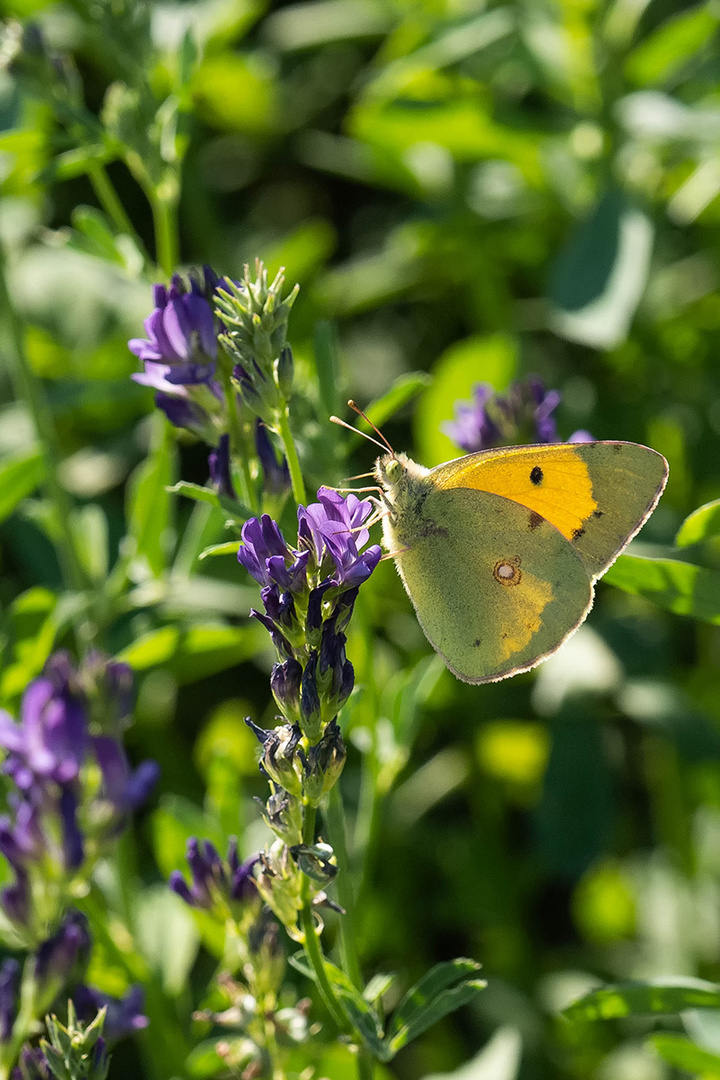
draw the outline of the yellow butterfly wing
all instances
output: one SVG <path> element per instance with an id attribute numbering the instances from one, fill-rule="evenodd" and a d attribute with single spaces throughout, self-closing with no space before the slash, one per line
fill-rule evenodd
<path id="1" fill-rule="evenodd" d="M 627 442 L 594 442 L 590 443 L 540 445 L 496 449 L 469 455 L 437 467 L 429 473 L 435 490 L 466 488 L 500 495 L 526 508 L 524 528 L 529 534 L 539 527 L 541 519 L 550 522 L 570 544 L 593 579 L 601 575 L 612 563 L 652 513 L 666 484 L 668 472 L 667 462 L 659 453 L 644 446 Z"/>
<path id="2" fill-rule="evenodd" d="M 443 490 L 431 489 L 423 500 L 421 513 L 399 514 L 396 524 L 406 543 L 394 558 L 427 638 L 461 680 L 476 683 L 495 681 L 531 668 L 555 651 L 585 618 L 592 604 L 592 579 L 569 542 L 543 517 L 532 530 L 527 528 L 527 509 L 512 500 L 482 491 L 460 488 Z"/>

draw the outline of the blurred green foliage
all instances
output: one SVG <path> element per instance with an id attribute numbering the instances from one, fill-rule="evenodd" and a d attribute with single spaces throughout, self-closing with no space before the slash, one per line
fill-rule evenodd
<path id="1" fill-rule="evenodd" d="M 309 488 L 369 469 L 373 452 L 325 423 L 349 394 L 370 407 L 391 442 L 430 467 L 456 453 L 438 427 L 478 380 L 502 389 L 532 372 L 563 392 L 559 429 L 648 443 L 670 460 L 669 487 L 640 540 L 607 576 L 587 625 L 539 671 L 481 689 L 459 684 L 430 652 L 391 564 L 383 563 L 362 590 L 349 647 L 359 687 L 342 716 L 352 749 L 343 782 L 351 828 L 351 868 L 358 893 L 356 927 L 363 969 L 402 973 L 396 998 L 432 964 L 462 954 L 482 961 L 489 989 L 401 1052 L 380 1076 L 439 1078 L 455 1070 L 465 1080 L 655 1080 L 720 1074 L 719 1015 L 682 996 L 648 1013 L 683 1012 L 683 1018 L 596 1021 L 590 1006 L 571 1023 L 559 1012 L 594 987 L 671 975 L 720 981 L 720 520 L 714 503 L 681 524 L 694 508 L 720 496 L 719 266 L 720 12 L 713 1 L 688 7 L 668 0 L 519 0 L 487 6 L 474 0 L 327 0 L 271 6 L 254 0 L 190 0 L 149 6 L 109 2 L 4 0 L 6 17 L 38 20 L 52 48 L 75 59 L 65 97 L 54 105 L 9 69 L 0 76 L 0 227 L 27 356 L 47 390 L 60 441 L 60 476 L 73 501 L 71 526 L 84 541 L 84 573 L 123 599 L 103 643 L 138 672 L 138 720 L 129 737 L 133 756 L 156 756 L 163 768 L 162 793 L 121 854 L 125 886 L 110 867 L 102 884 L 112 914 L 91 969 L 96 985 L 119 994 L 133 977 L 147 980 L 150 1027 L 134 1048 L 119 1048 L 112 1068 L 149 1078 L 214 1075 L 218 1060 L 189 1021 L 220 949 L 207 927 L 160 884 L 182 861 L 186 837 L 240 834 L 247 854 L 266 839 L 252 797 L 264 793 L 243 715 L 270 726 L 268 645 L 246 617 L 256 595 L 230 553 L 196 561 L 204 548 L 227 541 L 221 508 L 171 496 L 170 483 L 206 481 L 205 452 L 188 442 L 168 454 L 148 392 L 129 381 L 136 364 L 126 345 L 152 306 L 145 248 L 162 263 L 142 178 L 161 184 L 183 157 L 178 215 L 182 264 L 205 263 L 236 278 L 256 255 L 302 285 L 291 325 L 307 444 L 300 447 Z M 44 477 L 33 427 L 0 362 L 1 698 L 10 705 L 82 615 L 75 593 L 62 593 L 46 498 L 27 499 Z M 97 163 L 105 166 L 133 227 L 125 231 L 98 202 Z M 317 1074 L 340 1080 L 355 1074 L 348 1052 L 317 1044 Z M 151 59 L 145 97 L 123 85 L 130 68 Z M 80 86 L 88 116 L 73 102 Z M 1 359 L 11 352 L 6 324 Z"/>

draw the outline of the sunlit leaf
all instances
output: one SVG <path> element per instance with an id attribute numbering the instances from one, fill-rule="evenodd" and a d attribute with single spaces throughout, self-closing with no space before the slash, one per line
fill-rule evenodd
<path id="1" fill-rule="evenodd" d="M 386 1040 L 393 1055 L 446 1015 L 472 1000 L 486 985 L 485 981 L 474 977 L 481 967 L 474 961 L 462 958 L 436 965 L 411 988 L 393 1013 L 386 1035 Z"/>
<path id="2" fill-rule="evenodd" d="M 707 1080 L 717 1080 L 720 1076 L 720 1056 L 698 1046 L 689 1039 L 681 1035 L 669 1033 L 656 1033 L 650 1037 L 649 1043 L 668 1064 L 694 1074 L 700 1074 Z"/>
<path id="3" fill-rule="evenodd" d="M 718 26 L 718 15 L 710 3 L 696 5 L 688 11 L 681 11 L 665 21 L 633 50 L 626 61 L 626 73 L 631 80 L 640 85 L 660 84 L 668 81 L 701 50 L 711 48 Z"/>
<path id="4" fill-rule="evenodd" d="M 43 456 L 38 449 L 29 452 L 0 460 L 0 521 L 5 520 L 22 500 L 31 494 L 42 481 L 45 474 L 45 464 Z"/>
<path id="5" fill-rule="evenodd" d="M 634 1016 L 658 1014 L 675 1014 L 687 1009 L 720 1007 L 720 986 L 697 978 L 662 978 L 645 982 L 631 982 L 609 985 L 593 991 L 564 1009 L 562 1015 L 571 1020 L 600 1020 Z"/>
<path id="6" fill-rule="evenodd" d="M 161 438 L 152 453 L 134 472 L 129 483 L 127 511 L 129 532 L 135 543 L 134 555 L 145 560 L 148 567 L 156 577 L 166 568 L 171 514 L 169 487 L 172 481 L 173 457 L 169 440 Z"/>
<path id="7" fill-rule="evenodd" d="M 720 623 L 720 572 L 677 560 L 649 558 L 624 554 L 608 571 L 604 580 L 629 593 L 643 596 L 659 606 L 681 615 L 687 615 L 711 623 Z"/>
<path id="8" fill-rule="evenodd" d="M 653 239 L 652 221 L 640 210 L 632 206 L 625 195 L 618 190 L 607 191 L 594 209 L 575 229 L 557 258 L 551 273 L 549 294 L 552 305 L 551 326 L 562 337 L 598 348 L 610 349 L 621 343 L 627 335 L 634 313 L 643 293 L 648 275 Z"/>
<path id="9" fill-rule="evenodd" d="M 699 507 L 686 518 L 680 527 L 675 539 L 676 546 L 683 547 L 702 542 L 708 538 L 720 534 L 720 500 L 715 500 Z"/>

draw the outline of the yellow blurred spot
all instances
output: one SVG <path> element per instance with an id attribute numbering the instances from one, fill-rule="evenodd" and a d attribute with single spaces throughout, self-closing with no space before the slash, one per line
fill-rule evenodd
<path id="1" fill-rule="evenodd" d="M 586 939 L 597 944 L 608 944 L 631 937 L 635 933 L 636 917 L 635 899 L 631 884 L 621 867 L 611 862 L 605 862 L 591 868 L 578 885 L 573 900 L 573 914 L 576 925 Z"/>
<path id="2" fill-rule="evenodd" d="M 477 737 L 477 752 L 481 768 L 488 774 L 506 782 L 523 786 L 533 786 L 539 783 L 543 777 L 549 756 L 550 738 L 546 728 L 540 724 L 513 720 L 499 720 L 484 725 Z"/>

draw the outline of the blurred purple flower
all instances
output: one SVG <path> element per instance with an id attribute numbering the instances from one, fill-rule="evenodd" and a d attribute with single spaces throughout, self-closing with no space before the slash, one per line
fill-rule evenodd
<path id="1" fill-rule="evenodd" d="M 84 914 L 74 909 L 69 909 L 57 931 L 39 946 L 36 953 L 35 968 L 35 976 L 40 983 L 56 978 L 62 982 L 66 981 L 79 961 L 88 953 L 91 943 L 87 920 Z"/>
<path id="2" fill-rule="evenodd" d="M 114 806 L 118 815 L 124 815 L 136 809 L 146 801 L 158 781 L 160 772 L 158 764 L 152 760 L 144 760 L 133 772 L 130 768 L 124 749 L 117 740 L 108 736 L 92 736 L 92 745 L 103 779 L 104 795 Z"/>
<path id="3" fill-rule="evenodd" d="M 0 1042 L 7 1042 L 11 1035 L 18 1008 L 21 972 L 20 964 L 15 958 L 6 957 L 0 966 Z"/>
<path id="4" fill-rule="evenodd" d="M 229 434 L 223 434 L 220 438 L 218 445 L 210 454 L 208 458 L 208 463 L 210 478 L 217 493 L 232 499 L 236 497 L 231 475 L 230 447 Z"/>
<path id="5" fill-rule="evenodd" d="M 144 991 L 140 985 L 133 985 L 124 997 L 118 998 L 105 994 L 94 987 L 80 983 L 72 993 L 72 999 L 75 1006 L 78 1018 L 86 1023 L 90 1023 L 102 1008 L 108 1008 L 103 1028 L 103 1034 L 106 1041 L 112 1043 L 148 1026 L 149 1020 L 143 1013 L 144 1003 Z"/>
<path id="6" fill-rule="evenodd" d="M 286 460 L 282 455 L 279 461 L 274 447 L 268 434 L 266 425 L 258 419 L 255 426 L 255 443 L 258 456 L 263 472 L 263 489 L 267 492 L 274 494 L 281 494 L 290 488 L 290 477 L 288 465 Z"/>
<path id="7" fill-rule="evenodd" d="M 27 790 L 36 784 L 51 780 L 63 784 L 76 779 L 85 756 L 87 741 L 86 702 L 77 682 L 76 675 L 68 654 L 58 652 L 47 664 L 43 676 L 30 683 L 22 699 L 20 725 L 16 724 L 7 713 L 0 712 L 0 745 L 9 751 L 3 767 L 21 790 Z"/>
<path id="8" fill-rule="evenodd" d="M 11 1075 L 11 1080 L 52 1080 L 52 1074 L 43 1051 L 40 1047 L 32 1047 L 26 1044 L 21 1051 L 19 1065 L 14 1068 Z"/>
<path id="9" fill-rule="evenodd" d="M 455 407 L 455 420 L 442 424 L 442 430 L 467 454 L 498 446 L 532 443 L 552 444 L 560 441 L 558 434 L 554 413 L 561 400 L 561 394 L 555 390 L 546 390 L 542 382 L 534 376 L 525 381 L 514 383 L 504 395 L 497 394 L 489 384 L 477 384 L 474 389 L 472 402 L 458 402 Z M 576 432 L 569 441 L 593 441 L 588 432 Z"/>
<path id="10" fill-rule="evenodd" d="M 207 840 L 201 842 L 192 836 L 187 843 L 186 857 L 192 876 L 192 884 L 188 884 L 180 871 L 174 871 L 169 878 L 169 887 L 189 905 L 200 909 L 211 910 L 221 897 L 226 901 L 246 901 L 258 897 L 252 872 L 259 856 L 253 856 L 241 864 L 239 859 L 236 839 L 230 841 L 227 861 L 223 860 L 212 843 Z"/>

